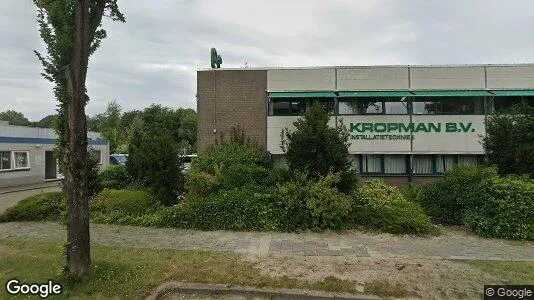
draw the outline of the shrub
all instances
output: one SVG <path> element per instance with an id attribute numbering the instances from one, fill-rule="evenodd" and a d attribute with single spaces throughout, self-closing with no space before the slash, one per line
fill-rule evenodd
<path id="1" fill-rule="evenodd" d="M 99 174 L 99 179 L 101 184 L 104 189 L 122 189 L 128 186 L 130 181 L 125 166 L 112 165 Z"/>
<path id="2" fill-rule="evenodd" d="M 269 186 L 270 181 L 270 162 L 266 153 L 258 147 L 251 144 L 245 144 L 234 142 L 230 142 L 212 147 L 207 151 L 195 159 L 187 176 L 187 181 L 186 185 L 190 195 L 197 196 L 203 196 L 212 194 L 216 192 L 220 189 L 229 190 L 247 185 L 264 185 Z"/>
<path id="3" fill-rule="evenodd" d="M 178 196 L 183 190 L 184 177 L 181 172 L 182 166 L 179 156 L 178 147 L 171 134 L 166 132 L 154 135 L 140 130 L 132 134 L 129 151 L 129 157 L 126 163 L 127 172 L 132 178 L 132 179 L 150 189 L 153 195 L 164 205 L 171 205 L 176 203 Z"/>
<path id="4" fill-rule="evenodd" d="M 193 162 L 191 168 L 203 172 L 210 174 L 214 174 L 216 170 L 223 170 L 232 165 L 251 165 L 269 167 L 270 165 L 270 159 L 266 152 L 254 145 L 245 143 L 245 144 L 233 142 L 229 142 L 211 147 L 204 153 L 196 158 Z"/>
<path id="5" fill-rule="evenodd" d="M 513 177 L 509 176 L 504 178 L 492 178 L 481 183 L 480 188 L 484 198 L 478 206 L 473 208 L 465 214 L 464 219 L 465 225 L 483 236 L 501 238 L 519 239 L 534 240 L 534 183 L 530 180 L 525 180 L 519 177 Z"/>
<path id="6" fill-rule="evenodd" d="M 138 190 L 105 190 L 91 200 L 91 218 L 93 222 L 102 223 L 110 223 L 121 224 L 138 225 L 139 221 L 135 219 L 153 212 L 160 207 L 159 203 L 149 192 Z"/>
<path id="7" fill-rule="evenodd" d="M 340 177 L 335 186 L 341 191 L 348 193 L 352 192 L 357 185 L 357 174 L 353 169 L 348 150 L 349 144 L 349 133 L 345 125 L 341 122 L 334 127 L 328 125 L 330 117 L 318 101 L 315 101 L 311 107 L 303 116 L 299 118 L 293 124 L 296 130 L 290 131 L 286 128 L 281 131 L 282 147 L 285 154 L 289 168 L 296 171 L 303 172 L 307 174 L 308 179 L 316 180 L 330 173 L 338 173 Z"/>
<path id="8" fill-rule="evenodd" d="M 420 203 L 426 213 L 430 215 L 433 221 L 440 224 L 453 225 L 461 225 L 465 213 L 477 207 L 484 202 L 485 192 L 481 189 L 480 184 L 486 180 L 498 177 L 497 169 L 492 167 L 458 167 L 446 172 L 442 178 L 438 181 L 421 187 L 416 197 L 416 201 Z"/>
<path id="9" fill-rule="evenodd" d="M 383 180 L 374 179 L 364 183 L 355 194 L 352 209 L 351 217 L 354 224 L 393 233 L 427 233 L 432 232 L 435 228 L 430 221 L 430 219 L 424 212 L 419 204 L 407 201 L 406 199 L 397 187 L 386 185 Z"/>
<path id="10" fill-rule="evenodd" d="M 177 214 L 180 218 L 184 218 L 190 227 L 206 230 L 219 230 L 223 229 L 234 230 L 248 230 L 259 229 L 272 230 L 278 228 L 270 203 L 271 198 L 269 194 L 262 194 L 255 191 L 256 189 L 249 187 L 241 187 L 243 188 L 226 191 L 223 190 L 215 194 L 204 197 L 193 197 L 187 200 L 183 205 L 183 211 Z"/>
<path id="11" fill-rule="evenodd" d="M 340 229 L 345 223 L 350 209 L 350 198 L 346 195 L 338 191 L 335 186 L 340 181 L 340 175 L 329 174 L 329 175 L 316 181 L 307 181 L 303 175 L 297 175 L 295 180 L 284 184 L 278 187 L 275 191 L 275 200 L 276 210 L 279 215 L 279 225 L 280 229 L 289 231 L 300 228 Z"/>
<path id="12" fill-rule="evenodd" d="M 38 221 L 43 220 L 56 221 L 60 220 L 63 212 L 66 211 L 66 199 L 63 193 L 59 192 L 52 192 L 48 193 L 43 193 L 29 197 L 21 201 L 16 205 L 8 209 L 5 213 L 0 216 L 0 221 Z"/>

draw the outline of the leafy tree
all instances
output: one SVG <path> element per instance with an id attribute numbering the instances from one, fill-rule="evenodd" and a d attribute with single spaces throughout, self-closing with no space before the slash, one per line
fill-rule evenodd
<path id="1" fill-rule="evenodd" d="M 178 195 L 183 191 L 184 179 L 182 172 L 182 163 L 180 159 L 178 145 L 174 139 L 171 130 L 165 130 L 161 123 L 157 122 L 153 122 L 152 115 L 147 119 L 138 116 L 133 121 L 128 151 L 129 155 L 126 165 L 127 171 L 130 175 L 132 179 L 149 188 L 157 199 L 164 205 L 171 205 L 176 203 Z M 163 128 L 162 131 L 155 133 L 152 127 Z"/>
<path id="2" fill-rule="evenodd" d="M 486 125 L 486 136 L 483 140 L 484 148 L 486 152 L 489 164 L 497 166 L 501 175 L 508 174 L 526 174 L 534 178 L 534 108 L 529 106 L 515 106 L 510 110 L 489 116 Z"/>
<path id="3" fill-rule="evenodd" d="M 62 171 L 65 175 L 64 186 L 67 197 L 67 273 L 71 278 L 84 280 L 89 276 L 90 254 L 88 189 L 91 170 L 87 146 L 87 133 L 85 107 L 89 99 L 86 93 L 86 80 L 89 58 L 97 49 L 106 36 L 106 32 L 102 27 L 102 17 L 105 15 L 115 21 L 126 21 L 118 7 L 117 0 L 33 0 L 38 10 L 37 20 L 41 37 L 46 45 L 47 55 L 43 56 L 40 52 L 34 51 L 44 68 L 43 77 L 54 84 L 54 94 L 58 101 L 58 121 L 55 129 L 58 135 L 57 148 Z"/>
<path id="4" fill-rule="evenodd" d="M 328 126 L 329 116 L 319 103 L 315 101 L 309 111 L 305 113 L 303 117 L 294 122 L 295 130 L 290 132 L 286 127 L 282 132 L 282 148 L 285 153 L 289 168 L 298 171 L 307 173 L 308 179 L 316 179 L 326 176 L 330 173 L 340 173 L 340 181 L 337 187 L 344 192 L 350 192 L 355 186 L 357 182 L 357 176 L 355 172 L 351 167 L 351 163 L 348 150 L 349 144 L 349 136 L 347 128 L 340 122 L 337 127 L 332 127 Z"/>
<path id="5" fill-rule="evenodd" d="M 30 121 L 25 117 L 23 113 L 12 110 L 6 110 L 8 111 L 0 112 L 0 120 L 4 121 L 8 121 L 11 125 L 24 126 L 28 126 L 30 125 Z"/>
<path id="6" fill-rule="evenodd" d="M 41 121 L 36 122 L 34 126 L 36 127 L 47 128 L 54 128 L 55 122 L 57 116 L 55 115 L 49 115 L 39 120 Z"/>
<path id="7" fill-rule="evenodd" d="M 118 133 L 121 120 L 121 106 L 117 101 L 113 101 L 108 104 L 106 111 L 103 115 L 102 122 L 98 126 L 98 130 L 102 135 L 106 139 L 110 141 L 110 149 L 111 153 L 115 153 L 120 141 L 119 133 Z"/>
<path id="8" fill-rule="evenodd" d="M 196 152 L 196 143 L 197 121 L 197 116 L 195 111 L 191 109 L 178 109 L 181 115 L 180 126 L 178 133 L 180 144 L 182 149 L 186 149 L 190 152 Z"/>

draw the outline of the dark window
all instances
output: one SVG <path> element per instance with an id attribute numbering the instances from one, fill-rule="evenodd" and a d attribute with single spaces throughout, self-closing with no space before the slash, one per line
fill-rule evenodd
<path id="1" fill-rule="evenodd" d="M 285 100 L 273 100 L 269 105 L 269 111 L 270 115 L 290 115 L 291 113 L 291 109 L 290 102 Z"/>
<path id="2" fill-rule="evenodd" d="M 0 152 L 0 170 L 8 170 L 12 169 L 11 164 L 11 152 L 7 151 L 2 151 L 4 152 Z"/>
<path id="3" fill-rule="evenodd" d="M 380 98 L 376 98 L 370 97 L 372 98 L 342 98 L 338 100 L 338 110 L 339 114 L 358 114 L 362 115 L 367 114 L 383 114 L 383 103 Z"/>
<path id="4" fill-rule="evenodd" d="M 520 107 L 524 105 L 534 106 L 534 96 L 497 96 L 493 98 L 493 105 L 494 111 L 499 112 L 505 112 L 512 109 L 514 107 Z"/>
<path id="5" fill-rule="evenodd" d="M 417 98 L 419 99 L 414 99 L 412 102 L 412 113 L 415 114 L 434 114 L 436 113 L 435 102 L 430 100 L 431 99 L 423 98 Z"/>
<path id="6" fill-rule="evenodd" d="M 311 105 L 312 101 L 318 101 L 327 112 L 327 113 L 332 114 L 334 113 L 334 98 L 285 98 L 283 99 L 271 99 L 269 106 L 269 115 L 302 115 L 308 110 Z"/>
<path id="7" fill-rule="evenodd" d="M 459 115 L 466 114 L 484 114 L 483 105 L 483 97 L 422 97 L 420 98 L 415 98 L 412 102 L 413 114 L 455 114 Z"/>

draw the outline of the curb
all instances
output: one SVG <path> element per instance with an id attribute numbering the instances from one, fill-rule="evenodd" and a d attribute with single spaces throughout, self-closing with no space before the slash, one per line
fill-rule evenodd
<path id="1" fill-rule="evenodd" d="M 46 188 L 60 187 L 60 186 L 59 182 L 54 181 L 53 185 L 52 183 L 47 185 L 47 184 L 32 186 L 20 186 L 8 187 L 1 189 L 0 190 L 0 195 L 5 194 L 20 192 L 25 191 L 41 189 Z"/>
<path id="2" fill-rule="evenodd" d="M 334 299 L 347 300 L 378 300 L 383 298 L 371 295 L 336 294 L 326 292 L 290 289 L 262 289 L 243 286 L 236 286 L 217 284 L 188 284 L 176 282 L 170 282 L 161 285 L 157 288 L 155 293 L 145 298 L 147 300 L 155 300 L 162 299 L 162 297 L 178 293 L 183 294 L 224 295 L 236 295 L 250 297 L 262 297 L 266 299 L 289 300 L 330 300 Z"/>

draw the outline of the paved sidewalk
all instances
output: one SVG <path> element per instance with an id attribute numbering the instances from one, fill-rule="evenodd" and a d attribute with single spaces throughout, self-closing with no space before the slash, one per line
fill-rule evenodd
<path id="1" fill-rule="evenodd" d="M 448 230 L 440 236 L 427 238 L 381 234 L 369 234 L 356 231 L 315 233 L 236 232 L 228 231 L 205 231 L 162 228 L 150 228 L 95 224 L 91 224 L 91 243 L 142 248 L 154 248 L 234 252 L 260 256 L 275 254 L 294 256 L 338 256 L 350 258 L 374 258 L 385 259 L 394 258 L 417 259 L 458 259 L 524 261 L 534 261 L 534 243 L 481 238 L 465 233 Z M 22 238 L 20 237 L 42 238 L 53 241 L 61 241 L 66 239 L 66 226 L 50 222 L 14 222 L 12 223 L 0 223 L 0 239 L 10 237 Z"/>
<path id="2" fill-rule="evenodd" d="M 58 184 L 50 186 L 44 186 L 34 187 L 30 189 L 16 190 L 9 189 L 4 189 L 0 190 L 0 214 L 1 214 L 10 207 L 16 205 L 20 201 L 28 197 L 42 193 L 60 191 Z"/>

